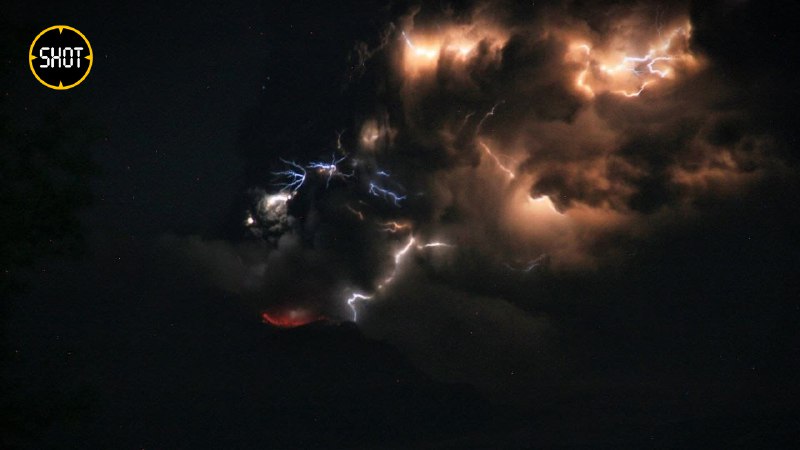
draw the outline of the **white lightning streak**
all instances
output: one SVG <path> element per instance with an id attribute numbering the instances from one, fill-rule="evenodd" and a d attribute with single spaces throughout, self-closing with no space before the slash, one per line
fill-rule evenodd
<path id="1" fill-rule="evenodd" d="M 482 146 L 485 151 L 495 162 L 500 169 L 507 174 L 510 180 L 513 180 L 515 177 L 514 172 L 508 168 L 504 165 L 502 163 L 498 157 L 492 151 L 483 141 L 479 140 L 478 143 Z"/>
<path id="2" fill-rule="evenodd" d="M 491 117 L 495 115 L 496 109 L 498 106 L 504 103 L 504 101 L 500 101 L 491 108 L 483 117 L 479 122 L 476 127 L 475 135 L 476 134 L 477 136 L 480 132 L 485 122 Z M 468 115 L 467 118 L 469 117 Z"/>
<path id="3" fill-rule="evenodd" d="M 508 268 L 512 270 L 521 272 L 528 273 L 535 268 L 541 265 L 542 261 L 546 258 L 546 254 L 544 254 L 532 260 L 528 261 L 527 266 L 524 268 L 518 269 L 507 263 L 504 265 Z"/>
<path id="4" fill-rule="evenodd" d="M 632 92 L 628 92 L 623 90 L 617 91 L 615 91 L 615 93 L 623 95 L 626 97 L 637 97 L 643 92 L 645 88 L 650 82 L 648 81 L 643 83 L 637 91 Z"/>
<path id="5" fill-rule="evenodd" d="M 500 169 L 508 175 L 511 181 L 515 178 L 514 172 L 504 165 L 487 144 L 485 144 L 482 140 L 478 138 L 477 142 L 484 150 L 495 162 Z M 476 126 L 475 136 L 478 137 L 484 124 L 489 118 L 495 115 L 496 109 L 498 106 L 504 103 L 504 101 L 500 101 L 491 108 L 483 117 Z"/>
<path id="6" fill-rule="evenodd" d="M 357 310 L 355 306 L 355 302 L 366 300 L 372 300 L 375 295 L 367 295 L 360 293 L 353 293 L 347 300 L 348 305 L 352 311 L 353 315 L 353 322 L 357 321 Z"/>
<path id="7" fill-rule="evenodd" d="M 413 247 L 419 250 L 427 248 L 448 247 L 453 247 L 453 245 L 441 242 L 432 242 L 424 244 L 417 244 L 415 236 L 410 236 L 408 242 L 399 250 L 394 255 L 394 266 L 391 273 L 378 284 L 375 290 L 372 294 L 367 294 L 360 292 L 353 292 L 346 300 L 348 307 L 353 311 L 353 321 L 357 321 L 357 311 L 356 304 L 363 301 L 371 301 L 383 290 L 394 281 L 399 269 L 405 257 Z"/>
<path id="8" fill-rule="evenodd" d="M 444 247 L 454 247 L 453 245 L 445 243 L 437 242 L 432 242 L 434 243 L 430 243 L 422 245 L 417 246 L 417 249 L 429 248 Z"/>
<path id="9" fill-rule="evenodd" d="M 456 130 L 456 134 L 459 134 L 467 124 L 468 123 L 470 118 L 475 114 L 474 110 L 473 112 L 467 113 L 458 129 Z"/>

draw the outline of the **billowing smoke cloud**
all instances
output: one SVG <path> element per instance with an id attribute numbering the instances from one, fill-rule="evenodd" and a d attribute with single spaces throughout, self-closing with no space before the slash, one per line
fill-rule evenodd
<path id="1" fill-rule="evenodd" d="M 240 294 L 282 325 L 286 314 L 358 321 L 373 336 L 387 337 L 409 352 L 423 367 L 449 379 L 500 384 L 515 372 L 508 366 L 530 360 L 523 370 L 538 371 L 558 330 L 521 289 L 542 271 L 565 272 L 600 268 L 620 263 L 637 243 L 677 224 L 702 217 L 708 204 L 738 195 L 765 174 L 781 170 L 771 137 L 750 131 L 751 116 L 730 100 L 732 88 L 715 69 L 714 61 L 694 46 L 689 11 L 640 2 L 601 9 L 569 3 L 547 6 L 482 2 L 457 11 L 415 8 L 392 20 L 373 41 L 356 45 L 347 87 L 357 109 L 348 131 L 330 130 L 330 146 L 315 153 L 280 154 L 253 193 L 252 207 L 241 216 L 251 239 L 237 245 L 191 239 L 172 243 L 209 270 L 220 286 Z"/>

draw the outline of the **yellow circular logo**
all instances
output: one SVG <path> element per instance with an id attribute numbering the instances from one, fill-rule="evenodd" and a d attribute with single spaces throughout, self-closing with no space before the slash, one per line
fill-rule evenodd
<path id="1" fill-rule="evenodd" d="M 89 41 L 78 29 L 65 25 L 56 25 L 43 30 L 32 42 L 29 53 L 29 62 L 32 73 L 40 83 L 49 88 L 59 90 L 65 90 L 75 87 L 85 80 L 91 70 L 93 59 L 93 52 Z"/>

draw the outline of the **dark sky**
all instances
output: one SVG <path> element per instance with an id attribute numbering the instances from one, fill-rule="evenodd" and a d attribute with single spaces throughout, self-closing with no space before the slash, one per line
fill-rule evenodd
<path id="1" fill-rule="evenodd" d="M 4 392 L 12 392 L 4 444 L 26 448 L 459 448 L 620 447 L 791 447 L 798 442 L 798 263 L 797 82 L 795 12 L 775 3 L 728 0 L 677 6 L 622 1 L 600 6 L 591 2 L 471 2 L 425 5 L 415 17 L 413 3 L 339 3 L 195 2 L 183 4 L 17 2 L 3 13 L 13 51 L 3 77 L 4 113 L 33 128 L 53 108 L 102 131 L 89 149 L 99 172 L 89 180 L 94 202 L 79 212 L 86 253 L 76 258 L 45 256 L 16 274 L 27 286 L 5 300 Z M 597 49 L 611 48 L 619 20 L 661 10 L 666 24 L 688 18 L 693 26 L 689 53 L 705 58 L 701 68 L 675 66 L 680 78 L 669 89 L 651 86 L 631 102 L 614 95 L 615 85 L 586 97 L 562 76 L 580 67 L 564 60 L 566 36 L 591 36 Z M 448 23 L 480 23 L 483 19 L 512 31 L 495 54 L 489 37 L 463 78 L 457 62 L 416 78 L 396 66 L 400 29 L 446 33 Z M 312 175 L 288 206 L 293 221 L 280 237 L 251 233 L 242 223 L 265 193 L 277 192 L 271 172 L 285 169 L 279 158 L 307 162 L 335 153 L 337 132 L 364 164 L 327 187 Z M 30 75 L 25 55 L 31 39 L 42 29 L 61 22 L 79 28 L 93 44 L 95 63 L 85 83 L 64 93 L 45 89 Z M 420 242 L 447 241 L 456 250 L 417 249 L 378 302 L 360 305 L 355 325 L 340 291 L 375 289 L 403 240 L 382 234 L 355 220 L 346 207 L 356 207 L 374 221 L 403 220 L 414 224 Z M 567 234 L 530 233 L 527 227 L 562 227 L 560 220 L 500 207 L 512 191 L 547 197 L 553 207 L 576 222 Z M 515 181 L 496 189 L 478 136 L 485 134 L 517 160 Z M 329 319 L 290 330 L 262 324 L 261 312 L 290 309 Z M 365 191 L 376 164 L 393 172 L 390 186 L 406 194 L 398 207 Z M 359 144 L 366 123 L 376 120 L 383 150 Z M 520 270 L 540 255 L 542 264 L 529 274 Z M 357 48 L 373 49 L 360 69 Z M 246 275 L 266 268 L 252 288 Z M 596 176 L 598 160 L 608 165 L 607 176 Z M 496 115 L 480 120 L 495 105 Z"/>

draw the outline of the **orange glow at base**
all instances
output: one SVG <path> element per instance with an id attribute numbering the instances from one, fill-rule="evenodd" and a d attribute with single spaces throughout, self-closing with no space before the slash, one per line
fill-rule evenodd
<path id="1" fill-rule="evenodd" d="M 305 325 L 314 322 L 325 320 L 327 319 L 323 316 L 317 315 L 307 310 L 301 309 L 292 309 L 283 311 L 262 312 L 261 315 L 263 322 L 279 328 L 292 328 Z"/>

